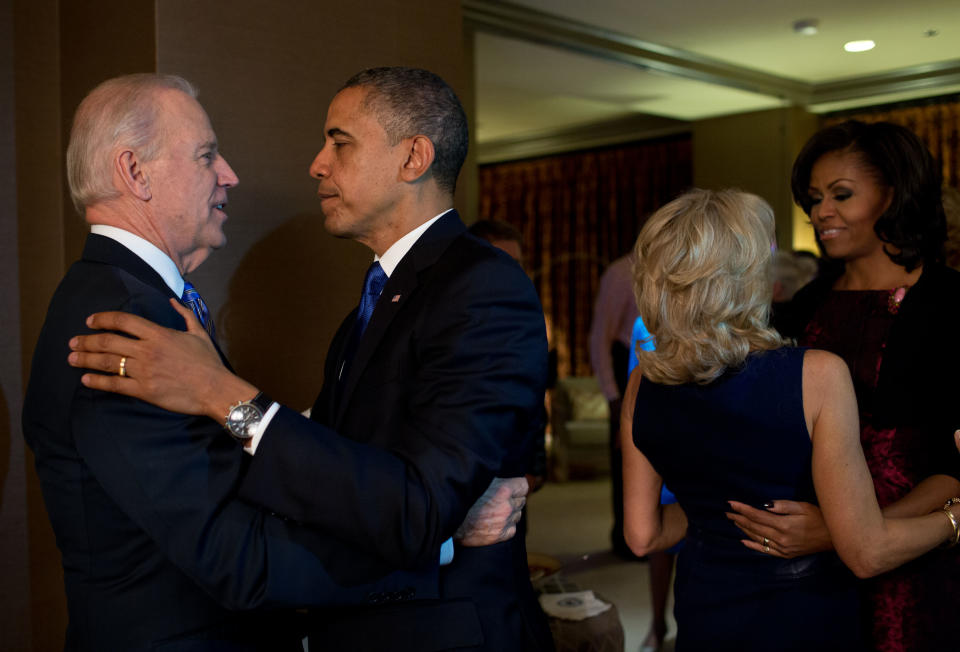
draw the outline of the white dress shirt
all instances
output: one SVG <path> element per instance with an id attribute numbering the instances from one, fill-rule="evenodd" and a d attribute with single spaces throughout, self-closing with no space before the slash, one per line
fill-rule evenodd
<path id="1" fill-rule="evenodd" d="M 167 285 L 178 298 L 183 296 L 184 281 L 174 261 L 165 253 L 153 244 L 137 235 L 117 227 L 99 224 L 95 224 L 90 227 L 91 233 L 107 237 L 121 244 L 139 257 L 158 273 Z"/>

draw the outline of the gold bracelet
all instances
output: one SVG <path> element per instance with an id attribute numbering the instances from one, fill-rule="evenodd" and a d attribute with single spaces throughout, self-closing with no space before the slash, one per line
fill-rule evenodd
<path id="1" fill-rule="evenodd" d="M 953 535 L 947 539 L 943 546 L 948 548 L 957 545 L 960 540 L 960 524 L 954 514 L 950 511 L 950 507 L 955 504 L 960 504 L 960 497 L 955 497 L 947 500 L 942 509 L 943 513 L 947 516 L 950 521 L 954 531 Z"/>

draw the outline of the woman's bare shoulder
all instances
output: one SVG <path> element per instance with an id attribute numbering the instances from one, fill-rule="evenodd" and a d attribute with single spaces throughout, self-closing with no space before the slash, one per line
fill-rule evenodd
<path id="1" fill-rule="evenodd" d="M 837 355 L 828 351 L 817 349 L 809 349 L 804 352 L 803 371 L 805 380 L 809 375 L 821 380 L 838 379 L 849 374 L 847 366 L 843 359 Z"/>

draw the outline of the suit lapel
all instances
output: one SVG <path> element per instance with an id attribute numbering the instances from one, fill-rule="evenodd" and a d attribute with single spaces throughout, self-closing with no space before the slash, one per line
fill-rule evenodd
<path id="1" fill-rule="evenodd" d="M 358 345 L 353 359 L 341 380 L 343 386 L 336 408 L 335 429 L 339 427 L 356 385 L 366 369 L 373 354 L 387 334 L 391 323 L 418 289 L 424 272 L 430 268 L 444 252 L 453 240 L 466 230 L 456 211 L 451 211 L 435 222 L 416 242 L 402 259 L 388 279 L 376 305 L 370 321 Z"/>
<path id="2" fill-rule="evenodd" d="M 97 234 L 89 234 L 82 255 L 82 259 L 89 262 L 100 263 L 118 267 L 129 273 L 145 284 L 154 288 L 168 297 L 181 301 L 179 297 L 173 292 L 160 275 L 148 264 L 142 259 L 124 246 L 111 238 Z M 232 372 L 232 368 L 218 343 L 213 343 L 223 363 Z"/>

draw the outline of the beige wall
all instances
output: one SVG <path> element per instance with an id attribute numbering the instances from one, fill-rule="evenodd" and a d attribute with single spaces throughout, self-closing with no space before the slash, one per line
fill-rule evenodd
<path id="1" fill-rule="evenodd" d="M 766 199 L 773 207 L 777 220 L 777 244 L 782 248 L 792 247 L 794 213 L 789 181 L 793 160 L 805 141 L 817 129 L 817 117 L 799 108 L 783 108 L 698 121 L 693 124 L 694 184 L 699 187 L 712 188 L 736 187 L 756 194 Z"/>
<path id="2" fill-rule="evenodd" d="M 236 368 L 277 398 L 299 408 L 311 403 L 322 377 L 322 356 L 338 323 L 356 301 L 370 254 L 360 246 L 326 236 L 308 167 L 320 144 L 326 106 L 341 82 L 361 68 L 378 65 L 412 65 L 432 69 L 451 83 L 473 116 L 472 69 L 465 54 L 460 3 L 447 0 L 367 0 L 361 3 L 335 3 L 312 0 L 203 2 L 193 0 L 123 3 L 113 0 L 17 0 L 0 8 L 0 93 L 15 100 L 0 111 L 0 179 L 0 209 L 5 287 L 1 296 L 4 356 L 0 369 L 0 614 L 2 649 L 62 650 L 65 616 L 60 561 L 40 498 L 33 465 L 19 431 L 20 404 L 32 350 L 50 296 L 68 264 L 78 256 L 87 230 L 68 202 L 64 181 L 63 157 L 71 116 L 81 97 L 99 81 L 121 73 L 156 70 L 181 74 L 195 83 L 217 131 L 222 151 L 241 177 L 241 184 L 230 196 L 227 249 L 215 254 L 192 278 L 216 312 L 219 328 Z M 460 181 L 457 206 L 469 216 L 476 197 L 475 165 L 469 162 Z"/>

